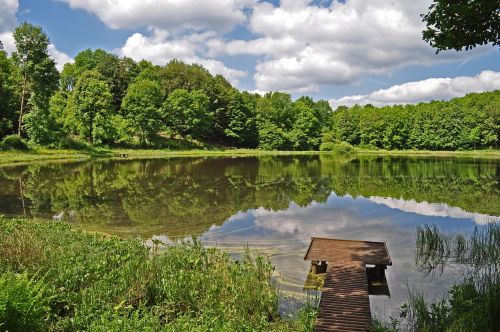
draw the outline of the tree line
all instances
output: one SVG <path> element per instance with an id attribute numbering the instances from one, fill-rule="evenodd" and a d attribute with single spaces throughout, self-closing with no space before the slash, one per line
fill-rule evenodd
<path id="1" fill-rule="evenodd" d="M 376 108 L 370 105 L 347 108 L 339 107 L 332 115 L 331 130 L 325 139 L 344 141 L 353 145 L 371 148 L 395 149 L 436 150 L 479 149 L 490 148 L 498 148 L 500 133 L 500 91 L 470 94 L 461 98 L 456 98 L 449 101 L 435 101 L 413 105 L 402 105 L 388 106 Z"/>
<path id="2" fill-rule="evenodd" d="M 55 62 L 48 54 L 49 38 L 39 26 L 23 23 L 14 30 L 16 50 L 10 57 L 0 49 L 0 138 L 14 134 L 29 140 L 31 144 L 53 148 L 76 148 L 88 146 L 153 147 L 175 147 L 187 143 L 197 146 L 209 145 L 276 150 L 327 150 L 339 142 L 347 142 L 353 145 L 391 149 L 466 149 L 496 147 L 500 136 L 499 92 L 472 95 L 446 102 L 376 108 L 371 106 L 340 107 L 334 112 L 327 101 L 301 97 L 294 101 L 289 93 L 271 92 L 263 96 L 236 89 L 221 75 L 212 75 L 203 66 L 174 60 L 161 67 L 145 60 L 137 62 L 127 57 L 120 57 L 100 49 L 83 51 L 76 55 L 74 63 L 66 64 L 60 74 L 56 69 Z"/>

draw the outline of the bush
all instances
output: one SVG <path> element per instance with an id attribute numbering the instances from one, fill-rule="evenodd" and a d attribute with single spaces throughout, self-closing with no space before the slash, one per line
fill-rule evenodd
<path id="1" fill-rule="evenodd" d="M 64 138 L 61 138 L 58 144 L 58 148 L 63 149 L 80 150 L 84 150 L 89 148 L 89 147 L 88 143 L 72 139 L 73 138 L 66 137 L 62 137 Z"/>
<path id="2" fill-rule="evenodd" d="M 0 331 L 42 331 L 47 330 L 47 319 L 49 310 L 47 298 L 44 293 L 44 284 L 40 281 L 36 282 L 29 279 L 26 273 L 22 274 L 18 274 L 8 271 L 0 275 Z"/>
<path id="3" fill-rule="evenodd" d="M 355 148 L 350 144 L 346 142 L 325 142 L 321 144 L 320 149 L 322 151 L 329 151 L 334 152 L 340 154 L 349 154 L 355 152 Z"/>
<path id="4" fill-rule="evenodd" d="M 4 150 L 19 150 L 24 151 L 29 150 L 28 144 L 27 144 L 25 140 L 18 135 L 7 135 L 2 141 L 0 145 L 1 149 Z"/>

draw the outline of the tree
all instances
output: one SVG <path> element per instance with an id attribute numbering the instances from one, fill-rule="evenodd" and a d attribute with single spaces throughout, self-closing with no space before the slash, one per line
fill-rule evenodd
<path id="1" fill-rule="evenodd" d="M 253 139 L 256 135 L 256 129 L 255 118 L 245 103 L 241 93 L 234 88 L 227 107 L 227 125 L 224 131 L 228 141 L 232 143 L 233 146 L 247 146 L 254 147 Z"/>
<path id="2" fill-rule="evenodd" d="M 297 119 L 290 134 L 290 140 L 294 150 L 317 150 L 321 142 L 321 124 L 311 106 L 315 104 L 311 104 L 299 99 L 296 103 L 295 101 L 293 108 L 296 114 Z"/>
<path id="3" fill-rule="evenodd" d="M 122 104 L 122 112 L 125 118 L 129 123 L 132 134 L 138 136 L 141 144 L 150 143 L 157 133 L 161 128 L 160 112 L 159 112 L 162 102 L 162 92 L 159 84 L 150 80 L 137 80 L 128 87 L 127 93 L 124 98 Z"/>
<path id="4" fill-rule="evenodd" d="M 13 58 L 20 71 L 21 81 L 21 87 L 18 126 L 18 134 L 21 135 L 23 126 L 23 117 L 28 111 L 35 110 L 39 116 L 33 116 L 30 122 L 31 130 L 32 134 L 43 128 L 39 128 L 40 123 L 36 119 L 39 117 L 47 119 L 49 98 L 58 87 L 59 74 L 55 66 L 54 60 L 49 57 L 48 52 L 49 39 L 45 33 L 40 27 L 27 23 L 23 23 L 14 30 L 14 37 L 17 51 L 13 53 Z"/>
<path id="5" fill-rule="evenodd" d="M 175 134 L 179 134 L 183 136 L 189 136 L 196 139 L 201 139 L 205 138 L 212 124 L 213 116 L 209 112 L 209 99 L 202 91 L 196 90 L 190 91 L 183 89 L 175 89 L 168 97 L 162 107 L 162 117 L 166 126 Z"/>
<path id="6" fill-rule="evenodd" d="M 459 51 L 463 49 L 468 50 L 480 45 L 484 45 L 490 43 L 494 45 L 500 45 L 500 0 L 434 0 L 427 14 L 421 16 L 426 24 L 426 28 L 423 32 L 423 39 L 437 49 L 436 53 L 442 50 L 449 50 L 453 49 Z"/>
<path id="7" fill-rule="evenodd" d="M 95 70 L 84 71 L 79 78 L 70 96 L 68 103 L 68 111 L 73 116 L 75 127 L 79 133 L 83 135 L 91 144 L 100 143 L 113 137 L 111 125 L 111 119 L 112 95 L 109 87 L 102 76 Z"/>
<path id="8" fill-rule="evenodd" d="M 0 137 L 11 133 L 17 121 L 15 112 L 18 108 L 19 97 L 18 94 L 17 87 L 19 79 L 17 69 L 14 65 L 12 59 L 8 58 L 6 52 L 0 50 Z"/>

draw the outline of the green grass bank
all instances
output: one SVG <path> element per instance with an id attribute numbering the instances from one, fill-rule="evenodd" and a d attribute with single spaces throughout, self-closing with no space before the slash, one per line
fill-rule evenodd
<path id="1" fill-rule="evenodd" d="M 278 313 L 278 292 L 271 279 L 272 267 L 264 257 L 249 253 L 239 262 L 232 261 L 228 254 L 213 248 L 204 248 L 196 241 L 170 246 L 163 250 L 149 249 L 139 240 L 128 240 L 83 232 L 63 223 L 0 218 L 0 331 L 311 331 L 315 313 L 310 307 L 302 310 L 295 319 L 283 319 Z"/>
<path id="2" fill-rule="evenodd" d="M 271 151 L 251 149 L 221 149 L 199 150 L 175 150 L 153 149 L 103 149 L 81 150 L 57 150 L 40 148 L 27 151 L 0 151 L 0 164 L 23 163 L 35 161 L 66 160 L 78 160 L 96 158 L 115 158 L 119 159 L 152 158 L 187 157 L 218 156 L 249 156 L 272 155 L 295 155 L 330 154 L 336 152 L 322 151 Z M 456 157 L 500 159 L 500 150 L 445 151 L 405 150 L 368 150 L 356 148 L 350 153 L 360 155 L 383 156 L 411 156 L 434 157 Z"/>

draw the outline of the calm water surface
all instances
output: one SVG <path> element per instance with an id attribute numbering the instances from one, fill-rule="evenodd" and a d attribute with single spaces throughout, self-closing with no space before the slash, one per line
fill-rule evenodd
<path id="1" fill-rule="evenodd" d="M 137 236 L 149 240 L 155 238 L 167 243 L 195 235 L 205 243 L 237 252 L 247 245 L 268 255 L 275 266 L 283 291 L 303 296 L 303 287 L 309 267 L 303 258 L 311 237 L 317 236 L 386 242 L 394 265 L 386 271 L 391 296 L 371 296 L 373 313 L 382 317 L 397 314 L 399 305 L 405 300 L 408 286 L 424 290 L 430 298 L 441 295 L 452 281 L 454 273 L 446 273 L 438 278 L 431 278 L 416 268 L 414 260 L 415 227 L 424 224 L 434 224 L 449 232 L 468 232 L 491 221 L 500 221 L 500 160 L 482 160 L 451 158 L 337 157 L 325 155 L 302 156 L 215 158 L 176 158 L 159 160 L 95 161 L 35 164 L 0 167 L 0 215 L 45 218 L 57 221 L 64 220 L 89 230 L 97 230 L 126 237 Z"/>

